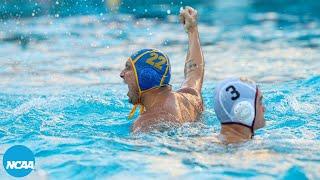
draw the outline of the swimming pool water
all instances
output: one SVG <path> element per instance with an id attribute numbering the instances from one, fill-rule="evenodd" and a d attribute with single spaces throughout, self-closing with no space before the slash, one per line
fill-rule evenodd
<path id="1" fill-rule="evenodd" d="M 33 179 L 91 179 L 96 178 L 131 179 L 148 179 L 152 178 L 171 179 L 218 179 L 241 178 L 290 179 L 319 179 L 320 175 L 320 63 L 319 59 L 320 55 L 320 17 L 314 9 L 318 3 L 310 3 L 303 6 L 300 1 L 267 4 L 262 1 L 244 1 L 234 2 L 215 1 L 205 4 L 189 2 L 199 9 L 199 29 L 206 63 L 203 96 L 206 109 L 200 121 L 168 132 L 153 132 L 149 134 L 131 135 L 130 130 L 133 121 L 126 119 L 131 107 L 127 99 L 127 87 L 123 83 L 119 75 L 126 59 L 133 51 L 141 48 L 152 47 L 160 49 L 168 54 L 172 65 L 172 82 L 174 89 L 178 89 L 183 80 L 184 59 L 187 51 L 187 38 L 178 22 L 176 5 L 169 14 L 165 9 L 161 17 L 147 13 L 130 13 L 123 6 L 119 13 L 105 14 L 80 15 L 67 17 L 41 16 L 31 18 L 1 19 L 0 34 L 0 154 L 13 145 L 22 144 L 32 149 L 36 157 L 36 170 L 29 177 Z M 217 81 L 230 76 L 248 76 L 257 81 L 264 94 L 267 124 L 265 128 L 257 131 L 256 136 L 253 140 L 243 144 L 225 146 L 218 143 L 215 137 L 218 133 L 220 128 L 213 109 L 213 92 Z M 9 179 L 8 175 L 0 168 L 0 179 Z M 157 5 L 148 10 L 156 10 Z M 170 3 L 166 7 L 170 10 Z"/>

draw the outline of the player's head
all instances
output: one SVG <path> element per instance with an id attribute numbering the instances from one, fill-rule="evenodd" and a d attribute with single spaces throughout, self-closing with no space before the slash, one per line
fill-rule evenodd
<path id="1" fill-rule="evenodd" d="M 136 105 L 141 103 L 141 95 L 149 90 L 157 88 L 168 85 L 170 81 L 171 73 L 170 63 L 168 58 L 165 54 L 160 51 L 156 49 L 143 49 L 136 52 L 129 57 L 126 63 L 126 67 L 122 71 L 120 75 L 128 86 L 129 90 L 128 92 L 129 102 Z"/>
<path id="2" fill-rule="evenodd" d="M 214 109 L 219 120 L 223 124 L 238 124 L 250 128 L 253 134 L 255 130 L 261 128 L 265 126 L 265 121 L 264 116 L 265 108 L 262 102 L 262 92 L 258 89 L 257 85 L 253 81 L 246 78 L 228 78 L 228 79 L 221 81 L 217 86 L 215 90 L 215 94 Z"/>

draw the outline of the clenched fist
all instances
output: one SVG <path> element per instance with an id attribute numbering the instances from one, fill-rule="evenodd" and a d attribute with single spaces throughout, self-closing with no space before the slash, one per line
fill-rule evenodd
<path id="1" fill-rule="evenodd" d="M 183 9 L 183 8 L 180 9 L 180 13 L 179 17 L 180 21 L 183 25 L 185 30 L 187 33 L 192 31 L 196 28 L 197 24 L 197 11 L 191 7 L 187 6 Z"/>

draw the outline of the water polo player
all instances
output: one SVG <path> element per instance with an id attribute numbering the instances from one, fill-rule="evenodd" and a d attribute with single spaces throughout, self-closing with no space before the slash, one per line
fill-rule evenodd
<path id="1" fill-rule="evenodd" d="M 204 69 L 204 62 L 200 44 L 199 35 L 197 25 L 197 11 L 187 6 L 186 8 L 181 10 L 180 15 L 180 19 L 188 35 L 189 41 L 189 48 L 185 64 L 185 80 L 181 88 L 177 91 L 173 91 L 170 85 L 171 69 L 169 59 L 164 53 L 156 49 L 146 49 L 140 50 L 129 57 L 123 70 L 120 75 L 128 86 L 129 90 L 128 93 L 129 101 L 134 105 L 129 117 L 132 117 L 137 107 L 140 106 L 140 115 L 134 123 L 132 128 L 133 132 L 144 132 L 156 129 L 165 123 L 170 124 L 181 124 L 185 122 L 192 122 L 198 119 L 203 110 L 203 104 L 201 94 L 201 90 L 203 81 Z"/>
<path id="2" fill-rule="evenodd" d="M 221 128 L 220 135 L 222 141 L 229 143 L 241 142 L 250 139 L 254 136 L 254 131 L 265 126 L 265 121 L 264 116 L 265 108 L 262 102 L 262 93 L 254 82 L 246 78 L 230 78 L 223 81 L 218 84 L 215 90 L 215 94 L 214 109 L 219 120 L 221 124 Z"/>

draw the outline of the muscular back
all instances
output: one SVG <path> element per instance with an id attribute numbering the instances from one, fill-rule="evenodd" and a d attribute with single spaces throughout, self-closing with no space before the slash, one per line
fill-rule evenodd
<path id="1" fill-rule="evenodd" d="M 198 120 L 200 115 L 203 110 L 203 105 L 202 101 L 201 94 L 195 90 L 191 88 L 184 88 L 175 92 L 171 91 L 163 98 L 156 103 L 153 108 L 149 109 L 139 117 L 139 119 L 134 123 L 133 128 L 133 132 L 142 131 L 156 130 L 160 130 L 164 128 L 164 127 L 168 127 L 172 126 L 179 125 L 186 122 L 193 122 Z"/>

